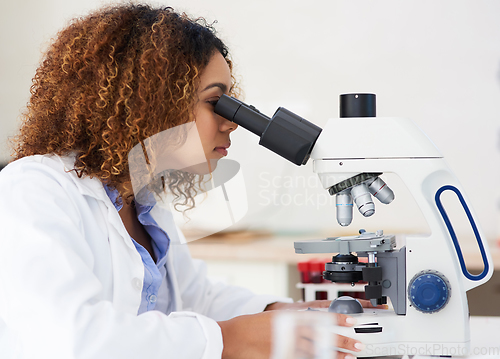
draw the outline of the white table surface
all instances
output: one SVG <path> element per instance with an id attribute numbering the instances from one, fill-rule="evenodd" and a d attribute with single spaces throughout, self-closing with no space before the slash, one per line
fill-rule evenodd
<path id="1" fill-rule="evenodd" d="M 484 359 L 493 358 L 500 359 L 500 317 L 471 317 L 470 323 L 471 335 L 471 350 L 470 355 L 464 358 L 471 359 Z M 413 359 L 424 359 L 431 358 L 435 359 L 437 357 L 421 356 L 414 356 Z M 408 357 L 402 357 L 406 359 Z"/>

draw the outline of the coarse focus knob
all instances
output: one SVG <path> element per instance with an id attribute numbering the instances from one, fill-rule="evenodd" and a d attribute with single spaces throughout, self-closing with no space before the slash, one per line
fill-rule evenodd
<path id="1" fill-rule="evenodd" d="M 449 282 L 443 274 L 434 270 L 425 270 L 416 274 L 410 282 L 408 289 L 408 294 L 410 302 L 417 310 L 426 313 L 434 313 L 439 311 L 445 307 L 448 302 L 451 295 L 451 287 Z"/>

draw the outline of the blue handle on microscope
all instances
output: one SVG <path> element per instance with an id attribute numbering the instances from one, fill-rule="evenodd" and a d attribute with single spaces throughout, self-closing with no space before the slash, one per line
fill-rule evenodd
<path id="1" fill-rule="evenodd" d="M 448 229 L 457 253 L 462 271 L 465 277 L 473 281 L 478 281 L 484 278 L 489 273 L 489 265 L 482 239 L 479 232 L 472 215 L 460 191 L 455 186 L 447 185 L 440 188 L 436 193 L 435 198 L 436 204 Z M 450 220 L 442 204 L 440 197 L 443 192 L 449 190 L 453 191 L 457 196 L 468 218 L 476 238 L 482 258 L 484 267 L 483 272 L 477 275 L 473 275 L 467 270 L 461 249 L 457 237 Z"/>

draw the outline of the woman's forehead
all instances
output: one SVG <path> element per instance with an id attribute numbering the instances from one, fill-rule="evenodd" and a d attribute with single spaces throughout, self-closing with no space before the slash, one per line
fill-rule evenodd
<path id="1" fill-rule="evenodd" d="M 222 92 L 227 92 L 231 85 L 231 72 L 226 60 L 218 51 L 212 57 L 202 73 L 200 79 L 200 88 L 202 91 L 208 86 L 212 84 L 217 84 L 225 85 L 226 91 Z"/>

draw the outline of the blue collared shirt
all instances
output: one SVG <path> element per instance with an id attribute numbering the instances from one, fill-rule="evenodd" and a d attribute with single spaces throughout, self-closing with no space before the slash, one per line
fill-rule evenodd
<path id="1" fill-rule="evenodd" d="M 158 310 L 167 314 L 171 312 L 171 305 L 169 285 L 167 279 L 167 272 L 166 268 L 167 254 L 170 244 L 170 240 L 166 232 L 160 228 L 149 212 L 154 206 L 144 206 L 136 202 L 136 210 L 138 219 L 150 236 L 153 249 L 157 261 L 156 264 L 148 251 L 131 237 L 134 244 L 142 259 L 144 266 L 144 279 L 140 306 L 137 314 L 152 310 Z M 116 199 L 119 194 L 117 190 L 111 190 L 105 185 L 104 187 L 108 195 L 118 212 L 123 208 L 122 202 L 116 203 Z"/>

